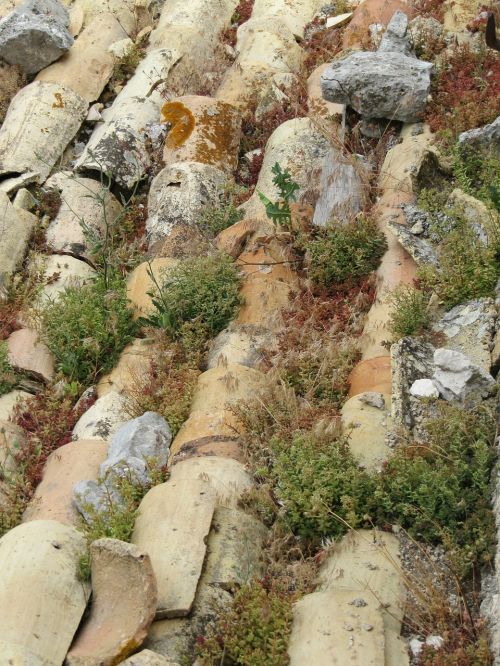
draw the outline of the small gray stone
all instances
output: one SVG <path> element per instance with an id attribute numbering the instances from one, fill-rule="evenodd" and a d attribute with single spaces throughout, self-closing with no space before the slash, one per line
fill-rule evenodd
<path id="1" fill-rule="evenodd" d="M 431 222 L 430 215 L 413 204 L 402 204 L 401 208 L 403 212 L 407 226 L 411 228 L 413 234 L 413 227 L 417 225 L 421 226 L 422 230 L 422 233 L 427 231 Z"/>
<path id="2" fill-rule="evenodd" d="M 67 10 L 56 0 L 28 0 L 13 11 L 0 21 L 0 57 L 12 65 L 19 65 L 28 74 L 34 74 L 56 60 L 70 48 L 74 40 L 68 29 L 69 17 Z"/>
<path id="3" fill-rule="evenodd" d="M 365 607 L 367 606 L 367 602 L 362 598 L 357 598 L 350 602 L 350 605 L 357 607 Z"/>
<path id="4" fill-rule="evenodd" d="M 422 221 L 418 221 L 412 226 L 410 230 L 412 234 L 416 235 L 420 235 L 424 233 L 425 230 Z"/>
<path id="5" fill-rule="evenodd" d="M 385 118 L 407 122 L 414 122 L 420 120 L 425 108 L 430 89 L 430 76 L 434 65 L 396 52 L 356 52 L 330 65 L 321 76 L 321 86 L 324 98 L 328 101 L 347 104 L 363 116 L 370 118 Z"/>
<path id="6" fill-rule="evenodd" d="M 138 481 L 145 485 L 151 480 L 148 461 L 153 462 L 155 467 L 160 467 L 166 464 L 168 457 L 170 444 L 172 440 L 172 434 L 168 424 L 163 417 L 153 412 L 147 412 L 140 417 L 130 420 L 115 433 L 109 444 L 108 457 L 100 466 L 100 477 L 109 476 L 111 470 L 115 473 L 132 472 Z"/>
<path id="7" fill-rule="evenodd" d="M 437 388 L 432 380 L 424 378 L 417 380 L 411 385 L 410 390 L 411 395 L 417 398 L 439 398 L 439 392 Z"/>
<path id="8" fill-rule="evenodd" d="M 400 10 L 397 10 L 392 17 L 382 38 L 377 52 L 398 52 L 408 56 L 414 56 L 410 41 L 407 35 L 408 21 L 408 16 Z"/>
<path id="9" fill-rule="evenodd" d="M 450 349 L 439 348 L 434 351 L 434 363 L 436 367 L 433 379 L 441 395 L 445 400 L 471 404 L 475 404 L 490 394 L 495 384 L 493 377 L 486 372 L 479 366 L 473 363 L 468 357 L 461 353 Z"/>

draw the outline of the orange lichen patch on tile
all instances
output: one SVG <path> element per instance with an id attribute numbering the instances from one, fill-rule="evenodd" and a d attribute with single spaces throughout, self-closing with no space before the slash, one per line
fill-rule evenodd
<path id="1" fill-rule="evenodd" d="M 204 109 L 198 122 L 199 131 L 195 148 L 197 160 L 203 163 L 217 165 L 226 162 L 230 169 L 234 170 L 237 165 L 237 149 L 240 137 L 240 115 L 232 105 L 222 102 L 217 102 L 216 108 L 208 108 Z"/>
<path id="2" fill-rule="evenodd" d="M 208 97 L 191 95 L 182 97 L 174 101 L 166 103 L 162 109 L 162 116 L 165 122 L 171 123 L 172 127 L 166 140 L 163 158 L 167 165 L 180 161 L 191 161 L 214 166 L 222 170 L 231 172 L 235 170 L 237 166 L 239 141 L 241 128 L 241 116 L 238 110 L 232 105 Z"/>
<path id="3" fill-rule="evenodd" d="M 365 392 L 379 392 L 385 394 L 392 394 L 391 367 L 391 357 L 388 355 L 369 359 L 362 361 L 354 368 L 349 377 L 348 381 L 350 386 L 349 393 L 349 398 Z"/>
<path id="4" fill-rule="evenodd" d="M 195 120 L 193 115 L 189 109 L 181 102 L 175 101 L 165 103 L 161 110 L 162 121 L 171 125 L 165 144 L 167 148 L 173 149 L 182 146 L 187 140 L 192 133 L 195 126 Z"/>

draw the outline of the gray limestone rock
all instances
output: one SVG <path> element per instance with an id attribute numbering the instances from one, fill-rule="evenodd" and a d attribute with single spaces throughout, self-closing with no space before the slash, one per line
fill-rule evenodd
<path id="1" fill-rule="evenodd" d="M 406 337 L 391 346 L 391 362 L 393 391 L 392 398 L 392 416 L 396 425 L 402 425 L 410 429 L 421 424 L 423 413 L 423 407 L 421 401 L 411 393 L 411 389 L 417 380 L 430 378 L 434 371 L 433 355 L 434 347 L 418 338 Z"/>
<path id="2" fill-rule="evenodd" d="M 461 353 L 450 349 L 440 348 L 435 350 L 434 357 L 435 370 L 432 378 L 442 397 L 446 400 L 471 405 L 478 403 L 489 396 L 495 384 L 493 377 L 479 366 L 473 363 L 468 357 Z"/>
<path id="3" fill-rule="evenodd" d="M 500 153 L 500 115 L 490 124 L 464 132 L 459 135 L 459 145 L 469 147 L 475 149 L 489 150 L 495 153 Z"/>
<path id="4" fill-rule="evenodd" d="M 87 523 L 92 524 L 95 514 L 104 515 L 113 508 L 124 506 L 124 500 L 117 490 L 113 486 L 113 484 L 105 481 L 98 482 L 91 480 L 82 480 L 75 484 L 73 488 L 73 504 L 78 511 L 83 517 Z"/>
<path id="5" fill-rule="evenodd" d="M 73 504 L 87 521 L 91 521 L 93 511 L 102 514 L 114 506 L 124 506 L 124 501 L 118 488 L 117 480 L 121 477 L 126 477 L 145 486 L 151 481 L 151 468 L 157 469 L 167 463 L 172 435 L 169 425 L 161 416 L 153 412 L 146 412 L 142 416 L 128 421 L 117 430 L 110 441 L 107 459 L 100 465 L 98 481 L 89 480 L 77 482 L 73 489 Z"/>
<path id="6" fill-rule="evenodd" d="M 497 313 L 493 299 L 487 298 L 473 300 L 456 306 L 450 310 L 438 321 L 432 327 L 434 331 L 444 334 L 446 338 L 446 347 L 464 354 L 474 363 L 482 367 L 486 372 L 490 371 L 492 362 L 491 353 L 494 343 Z"/>
<path id="7" fill-rule="evenodd" d="M 398 52 L 408 56 L 414 56 L 414 55 L 407 32 L 408 26 L 408 16 L 400 10 L 397 10 L 392 17 L 382 38 L 377 52 Z"/>
<path id="8" fill-rule="evenodd" d="M 49 17 L 60 22 L 64 27 L 68 28 L 70 23 L 70 18 L 68 10 L 62 3 L 57 0 L 27 0 L 17 7 L 16 11 L 21 13 L 33 13 L 33 14 L 45 17 Z"/>
<path id="9" fill-rule="evenodd" d="M 389 222 L 388 225 L 401 244 L 412 257 L 418 265 L 430 265 L 438 268 L 439 263 L 438 256 L 431 243 L 415 233 L 405 225 Z"/>
<path id="10" fill-rule="evenodd" d="M 418 224 L 422 229 L 422 234 L 427 232 L 431 221 L 430 216 L 427 212 L 419 208 L 414 204 L 403 204 L 401 205 L 407 226 L 412 229 L 412 233 L 415 233 L 412 228 Z"/>
<path id="11" fill-rule="evenodd" d="M 425 379 L 419 379 L 414 382 L 410 388 L 410 394 L 415 397 L 420 398 L 439 398 L 439 392 L 433 380 L 424 378 Z"/>
<path id="12" fill-rule="evenodd" d="M 13 11 L 0 21 L 0 57 L 10 64 L 18 65 L 28 74 L 34 74 L 56 60 L 70 48 L 74 40 L 68 29 L 69 17 L 67 10 L 56 0 L 28 0 Z"/>
<path id="13" fill-rule="evenodd" d="M 383 394 L 378 392 L 368 392 L 359 394 L 359 400 L 364 403 L 368 405 L 381 410 L 385 408 L 385 399 Z"/>
<path id="14" fill-rule="evenodd" d="M 321 78 L 321 86 L 324 98 L 328 101 L 347 104 L 363 116 L 370 118 L 385 118 L 407 122 L 414 122 L 420 119 L 425 108 L 430 89 L 430 76 L 434 65 L 396 52 L 355 52 L 344 59 L 334 62 L 326 69 Z"/>
<path id="15" fill-rule="evenodd" d="M 130 420 L 117 431 L 110 441 L 107 459 L 100 465 L 100 476 L 104 478 L 113 473 L 132 473 L 136 479 L 145 485 L 150 481 L 150 473 L 149 468 L 153 462 L 155 467 L 160 467 L 166 464 L 168 457 L 170 444 L 172 440 L 172 433 L 168 424 L 159 414 L 152 412 L 146 412 L 140 417 Z"/>

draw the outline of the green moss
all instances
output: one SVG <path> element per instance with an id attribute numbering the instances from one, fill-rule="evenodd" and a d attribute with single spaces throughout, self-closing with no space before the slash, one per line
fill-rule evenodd
<path id="1" fill-rule="evenodd" d="M 347 224 L 333 223 L 327 229 L 319 230 L 310 238 L 305 240 L 303 247 L 309 255 L 310 259 L 309 275 L 313 282 L 320 287 L 328 288 L 343 283 L 348 280 L 356 282 L 377 268 L 387 247 L 385 237 L 372 219 L 360 215 L 355 221 Z"/>
<path id="2" fill-rule="evenodd" d="M 282 504 L 284 511 L 284 519 L 294 533 L 303 538 L 316 543 L 323 537 L 343 535 L 347 530 L 346 522 L 353 527 L 361 526 L 368 500 L 374 488 L 374 482 L 367 473 L 360 469 L 349 450 L 347 438 L 327 439 L 325 441 L 310 434 L 303 433 L 295 436 L 291 442 L 285 442 L 273 437 L 269 445 L 273 453 L 273 461 L 269 469 L 268 474 L 274 485 L 274 493 Z"/>
<path id="3" fill-rule="evenodd" d="M 122 350 L 133 338 L 137 328 L 132 318 L 132 313 L 127 301 L 125 282 L 123 278 L 115 275 L 107 279 L 108 288 L 103 276 L 99 276 L 95 281 L 81 287 L 73 287 L 66 289 L 58 299 L 44 307 L 40 314 L 41 336 L 55 357 L 58 369 L 67 377 L 85 384 L 92 383 L 100 373 L 110 370 L 115 365 Z"/>
<path id="4" fill-rule="evenodd" d="M 466 569 L 476 563 L 491 563 L 495 539 L 495 532 L 489 487 L 491 470 L 495 459 L 494 443 L 495 421 L 492 413 L 484 406 L 468 412 L 441 402 L 438 416 L 427 423 L 429 438 L 425 444 L 401 446 L 388 461 L 371 499 L 371 513 L 379 524 L 396 523 L 407 529 L 414 538 L 428 542 L 452 544 L 459 549 L 462 566 Z"/>
<path id="5" fill-rule="evenodd" d="M 238 665 L 244 666 L 286 666 L 289 662 L 287 651 L 289 636 L 291 632 L 293 617 L 292 603 L 294 599 L 294 595 L 275 582 L 254 580 L 245 585 L 236 593 L 232 607 L 218 613 L 218 620 L 208 633 L 197 640 L 197 652 L 202 664 L 206 666 Z"/>
<path id="6" fill-rule="evenodd" d="M 477 198 L 498 212 L 495 195 L 500 189 L 500 157 L 494 153 L 475 150 L 457 145 L 452 152 L 452 168 L 456 186 L 472 196 Z"/>
<path id="7" fill-rule="evenodd" d="M 410 285 L 401 285 L 394 290 L 390 295 L 391 314 L 390 317 L 390 329 L 396 341 L 405 336 L 422 334 L 429 324 L 429 315 L 427 310 L 429 298 L 424 292 Z"/>
<path id="8" fill-rule="evenodd" d="M 221 255 L 215 256 L 187 259 L 167 272 L 155 291 L 150 293 L 156 311 L 149 318 L 140 320 L 144 324 L 166 329 L 173 337 L 182 338 L 192 333 L 194 325 L 199 340 L 217 335 L 237 313 L 241 300 L 239 294 L 239 272 L 229 256 Z"/>
<path id="9" fill-rule="evenodd" d="M 442 227 L 436 231 L 443 237 L 438 247 L 439 268 L 428 266 L 419 269 L 418 276 L 424 289 L 435 291 L 447 309 L 469 300 L 493 295 L 495 287 L 500 271 L 500 254 L 498 218 L 493 219 L 486 244 L 478 236 L 477 232 L 461 212 L 449 209 L 447 213 L 449 217 L 448 234 Z"/>
<path id="10" fill-rule="evenodd" d="M 0 396 L 10 392 L 17 385 L 17 376 L 8 359 L 8 347 L 6 341 L 0 341 Z"/>

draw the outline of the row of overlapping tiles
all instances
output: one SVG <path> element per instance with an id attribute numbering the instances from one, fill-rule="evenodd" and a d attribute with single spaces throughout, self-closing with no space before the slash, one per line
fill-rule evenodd
<path id="1" fill-rule="evenodd" d="M 238 439 L 239 425 L 230 406 L 255 395 L 264 379 L 259 369 L 259 345 L 272 345 L 290 292 L 300 280 L 287 263 L 287 245 L 273 234 L 256 193 L 245 205 L 245 219 L 219 236 L 219 247 L 233 251 L 244 275 L 244 304 L 237 319 L 214 341 L 207 371 L 200 376 L 188 418 L 171 446 L 171 479 L 153 489 L 143 498 L 132 541 L 150 555 L 158 586 L 157 618 L 149 632 L 147 646 L 175 660 L 193 639 L 215 597 L 242 583 L 242 570 L 259 572 L 259 551 L 265 539 L 266 528 L 238 508 L 239 495 L 253 484 L 244 466 Z M 166 103 L 156 82 L 185 81 L 188 90 L 191 69 L 202 69 L 217 47 L 220 31 L 228 25 L 236 3 L 217 0 L 191 0 L 186 3 L 166 2 L 149 40 L 147 55 L 97 125 L 75 167 L 107 172 L 118 185 L 131 188 L 150 166 L 143 128 L 160 123 L 162 106 L 171 128 L 163 153 L 166 166 L 153 181 L 149 195 L 148 235 L 152 251 L 163 266 L 190 252 L 197 209 L 191 205 L 204 181 L 216 186 L 232 177 L 237 163 L 240 113 L 264 98 L 272 85 L 296 85 L 305 56 L 297 40 L 322 3 L 256 0 L 250 20 L 238 29 L 235 63 L 227 71 L 214 99 L 190 95 Z M 73 525 L 76 518 L 71 502 L 73 483 L 96 473 L 107 448 L 85 416 L 75 430 L 77 439 L 49 458 L 46 473 L 24 523 L 2 538 L 2 607 L 12 609 L 0 632 L 2 651 L 30 663 L 62 664 L 87 603 L 88 589 L 76 580 L 73 565 L 84 543 Z M 28 213 L 7 198 L 26 182 L 44 182 L 110 78 L 114 62 L 107 48 L 147 23 L 147 5 L 117 0 L 106 4 L 75 0 L 71 13 L 81 30 L 69 54 L 44 70 L 14 98 L 0 133 L 1 194 L 15 233 L 34 224 Z M 362 531 L 346 538 L 323 565 L 317 591 L 297 603 L 290 650 L 291 663 L 331 663 L 332 653 L 341 650 L 355 663 L 402 664 L 408 659 L 399 638 L 404 593 L 397 563 L 397 541 L 389 535 Z M 378 272 L 379 297 L 368 316 L 362 343 L 363 357 L 352 376 L 351 397 L 343 409 L 346 424 L 356 419 L 361 425 L 351 435 L 352 452 L 366 465 L 376 467 L 389 455 L 384 443 L 388 415 L 358 401 L 364 391 L 381 391 L 390 405 L 390 360 L 382 343 L 388 336 L 384 290 L 413 277 L 413 263 L 389 233 L 389 249 Z M 271 198 L 275 197 L 271 168 L 276 161 L 289 171 L 304 191 L 318 173 L 317 195 L 322 201 L 322 221 L 360 202 L 362 186 L 355 173 L 362 167 L 329 143 L 310 118 L 297 118 L 280 125 L 268 142 L 257 188 Z M 411 173 L 423 160 L 431 137 L 427 134 L 414 136 L 407 127 L 401 144 L 390 151 L 383 165 L 377 209 L 381 224 L 400 215 L 399 204 L 413 199 Z M 126 372 L 112 374 L 99 383 L 99 397 L 120 422 L 127 389 Z M 65 190 L 80 179 L 59 174 L 63 199 L 61 217 L 52 224 L 53 249 L 69 252 L 75 247 L 59 243 L 70 216 L 64 209 Z M 67 663 L 76 663 L 96 649 L 91 623 L 80 632 Z M 146 355 L 139 341 L 124 353 L 119 365 L 144 364 Z M 86 191 L 76 192 L 69 208 L 97 218 L 102 212 L 89 212 Z M 186 117 L 192 119 L 191 133 L 176 140 L 176 122 L 185 123 Z M 351 184 L 341 202 L 330 194 L 346 179 Z M 367 605 L 353 609 L 351 599 L 365 592 Z M 310 97 L 319 97 L 313 74 L 308 87 Z M 346 641 L 344 625 L 348 619 L 355 630 Z M 53 541 L 65 543 L 54 558 Z M 379 609 L 379 601 L 390 605 L 389 613 Z M 173 215 L 176 207 L 186 211 L 180 218 Z M 181 181 L 181 192 L 170 184 Z"/>

